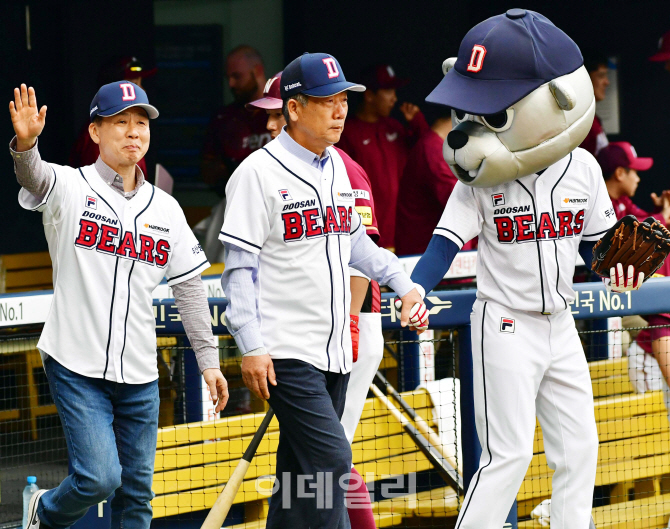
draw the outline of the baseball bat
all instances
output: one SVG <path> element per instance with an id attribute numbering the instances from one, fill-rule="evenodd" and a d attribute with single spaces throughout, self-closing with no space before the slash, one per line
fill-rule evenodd
<path id="1" fill-rule="evenodd" d="M 417 446 L 427 458 L 446 482 L 457 490 L 463 490 L 463 481 L 457 470 L 446 460 L 442 456 L 426 439 L 402 414 L 381 391 L 374 383 L 369 387 L 375 395 L 386 407 L 396 419 L 400 422 L 407 433 Z"/>
<path id="2" fill-rule="evenodd" d="M 457 463 L 453 457 L 445 453 L 441 439 L 427 423 L 402 397 L 385 378 L 378 370 L 375 376 L 380 383 L 385 387 L 387 392 L 397 401 L 405 412 L 416 424 L 418 429 L 436 449 L 449 464 L 454 468 L 458 468 Z"/>
<path id="3" fill-rule="evenodd" d="M 244 479 L 246 473 L 268 426 L 273 418 L 274 413 L 271 407 L 269 408 L 261 424 L 229 479 L 207 516 L 200 529 L 221 529 L 227 515 L 231 507 L 235 497 Z"/>

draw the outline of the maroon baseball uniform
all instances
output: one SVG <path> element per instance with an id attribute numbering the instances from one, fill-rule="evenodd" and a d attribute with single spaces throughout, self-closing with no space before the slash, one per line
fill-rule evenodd
<path id="1" fill-rule="evenodd" d="M 395 247 L 397 255 L 424 254 L 435 228 L 438 223 L 457 180 L 442 155 L 443 139 L 432 130 L 428 130 L 419 140 L 410 152 L 399 186 L 396 216 Z"/>
<path id="2" fill-rule="evenodd" d="M 644 351 L 648 353 L 652 353 L 652 341 L 665 336 L 670 336 L 670 327 L 664 327 L 655 329 L 645 329 L 641 330 L 636 339 L 637 342 Z M 666 326 L 670 325 L 670 314 L 665 313 L 661 314 L 643 316 L 647 321 L 650 326 Z M 655 275 L 666 277 L 670 277 L 670 260 L 666 260 Z"/>
<path id="3" fill-rule="evenodd" d="M 69 165 L 76 168 L 94 164 L 99 156 L 99 146 L 91 139 L 89 131 L 89 125 L 87 124 L 80 133 L 69 157 Z M 143 157 L 137 164 L 140 168 L 146 178 L 148 178 L 147 171 L 146 162 Z"/>
<path id="4" fill-rule="evenodd" d="M 617 199 L 610 197 L 617 219 L 620 219 L 627 215 L 633 215 L 640 220 L 643 220 L 651 216 L 665 225 L 665 221 L 663 215 L 659 212 L 649 213 L 636 206 L 632 201 L 630 197 L 624 195 Z"/>
<path id="5" fill-rule="evenodd" d="M 345 152 L 336 146 L 335 148 L 343 160 L 355 198 L 355 207 L 360 215 L 367 234 L 377 243 L 379 239 L 379 232 L 370 182 L 364 169 L 357 163 Z M 381 299 L 379 286 L 376 281 L 371 281 L 367 296 L 361 312 L 380 312 L 381 304 Z"/>
<path id="6" fill-rule="evenodd" d="M 266 128 L 267 122 L 267 115 L 265 111 L 260 109 L 246 109 L 242 103 L 233 103 L 219 109 L 211 121 L 206 132 L 203 150 L 203 157 L 208 158 L 221 157 L 229 172 L 231 174 L 243 160 L 253 152 L 268 143 L 272 139 Z"/>
<path id="7" fill-rule="evenodd" d="M 595 156 L 597 155 L 599 151 L 609 143 L 601 122 L 599 117 L 595 115 L 593 124 L 587 136 L 580 146 Z"/>
<path id="8" fill-rule="evenodd" d="M 624 195 L 617 199 L 611 198 L 615 213 L 618 220 L 629 214 L 636 216 L 640 221 L 651 216 L 663 223 L 665 223 L 662 213 L 650 213 L 646 212 L 634 204 L 630 197 Z M 638 335 L 636 341 L 646 353 L 652 353 L 652 346 L 651 342 L 663 336 L 670 336 L 670 328 L 666 327 L 657 329 L 643 329 Z M 654 315 L 643 316 L 647 321 L 650 326 L 666 325 L 670 324 L 670 314 L 658 314 Z M 670 261 L 666 260 L 656 274 L 665 277 L 670 276 Z"/>
<path id="9" fill-rule="evenodd" d="M 418 112 L 406 128 L 394 118 L 381 118 L 375 123 L 364 122 L 355 116 L 348 117 L 338 146 L 363 167 L 368 175 L 377 206 L 380 236 L 379 246 L 394 248 L 396 209 L 396 205 L 400 180 L 411 147 L 423 132 L 428 131 L 429 127 L 422 113 Z"/>

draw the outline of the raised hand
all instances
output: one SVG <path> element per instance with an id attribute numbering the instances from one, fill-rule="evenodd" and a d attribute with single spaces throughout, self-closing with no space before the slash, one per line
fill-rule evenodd
<path id="1" fill-rule="evenodd" d="M 650 196 L 655 207 L 662 207 L 663 205 L 663 194 L 662 196 L 658 196 L 655 192 L 652 192 Z"/>
<path id="2" fill-rule="evenodd" d="M 44 127 L 47 107 L 43 106 L 38 110 L 36 99 L 35 91 L 32 87 L 27 88 L 25 84 L 21 84 L 21 88 L 14 88 L 14 101 L 10 101 L 9 105 L 9 109 L 12 122 L 17 139 L 17 151 L 21 152 L 28 150 L 34 146 L 37 138 L 41 133 Z"/>
<path id="3" fill-rule="evenodd" d="M 408 122 L 412 121 L 416 115 L 420 111 L 419 106 L 406 102 L 401 104 L 399 108 Z"/>

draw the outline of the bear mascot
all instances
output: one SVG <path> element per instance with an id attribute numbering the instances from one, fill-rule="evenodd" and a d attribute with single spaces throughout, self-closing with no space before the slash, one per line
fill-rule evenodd
<path id="1" fill-rule="evenodd" d="M 548 468 L 555 470 L 552 480 L 551 525 L 553 529 L 588 529 L 592 524 L 591 511 L 597 464 L 598 442 L 589 369 L 569 304 L 576 298 L 571 285 L 579 253 L 590 264 L 594 246 L 617 222 L 600 169 L 592 155 L 579 147 L 593 123 L 596 102 L 579 47 L 547 18 L 531 10 L 513 9 L 475 25 L 462 40 L 457 56 L 443 62 L 444 77 L 426 101 L 451 107 L 454 127 L 445 140 L 443 154 L 458 180 L 428 247 L 411 276 L 427 293 L 439 283 L 462 245 L 478 236 L 477 294 L 471 315 L 471 332 L 475 420 L 482 451 L 478 469 L 472 476 L 456 526 L 460 529 L 502 528 L 532 459 L 536 417 L 541 423 Z M 630 282 L 613 284 L 611 288 L 636 289 Z"/>
<path id="2" fill-rule="evenodd" d="M 443 64 L 444 79 L 425 100 L 453 107 L 452 119 L 455 126 L 444 144 L 444 157 L 460 181 L 474 187 L 489 187 L 537 172 L 555 163 L 576 148 L 587 135 L 593 123 L 595 112 L 595 99 L 591 81 L 578 47 L 569 37 L 540 14 L 520 9 L 513 9 L 499 17 L 493 17 L 479 24 L 468 33 L 461 43 L 458 57 L 445 60 Z"/>

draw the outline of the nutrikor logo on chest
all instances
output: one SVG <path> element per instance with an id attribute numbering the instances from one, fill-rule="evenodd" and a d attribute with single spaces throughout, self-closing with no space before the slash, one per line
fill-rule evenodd
<path id="1" fill-rule="evenodd" d="M 561 200 L 560 205 L 563 208 L 569 208 L 573 209 L 588 208 L 588 197 L 566 197 Z"/>
<path id="2" fill-rule="evenodd" d="M 171 229 L 167 228 L 153 224 L 145 223 L 144 226 L 147 229 L 161 233 L 168 234 L 169 234 L 170 230 Z"/>

